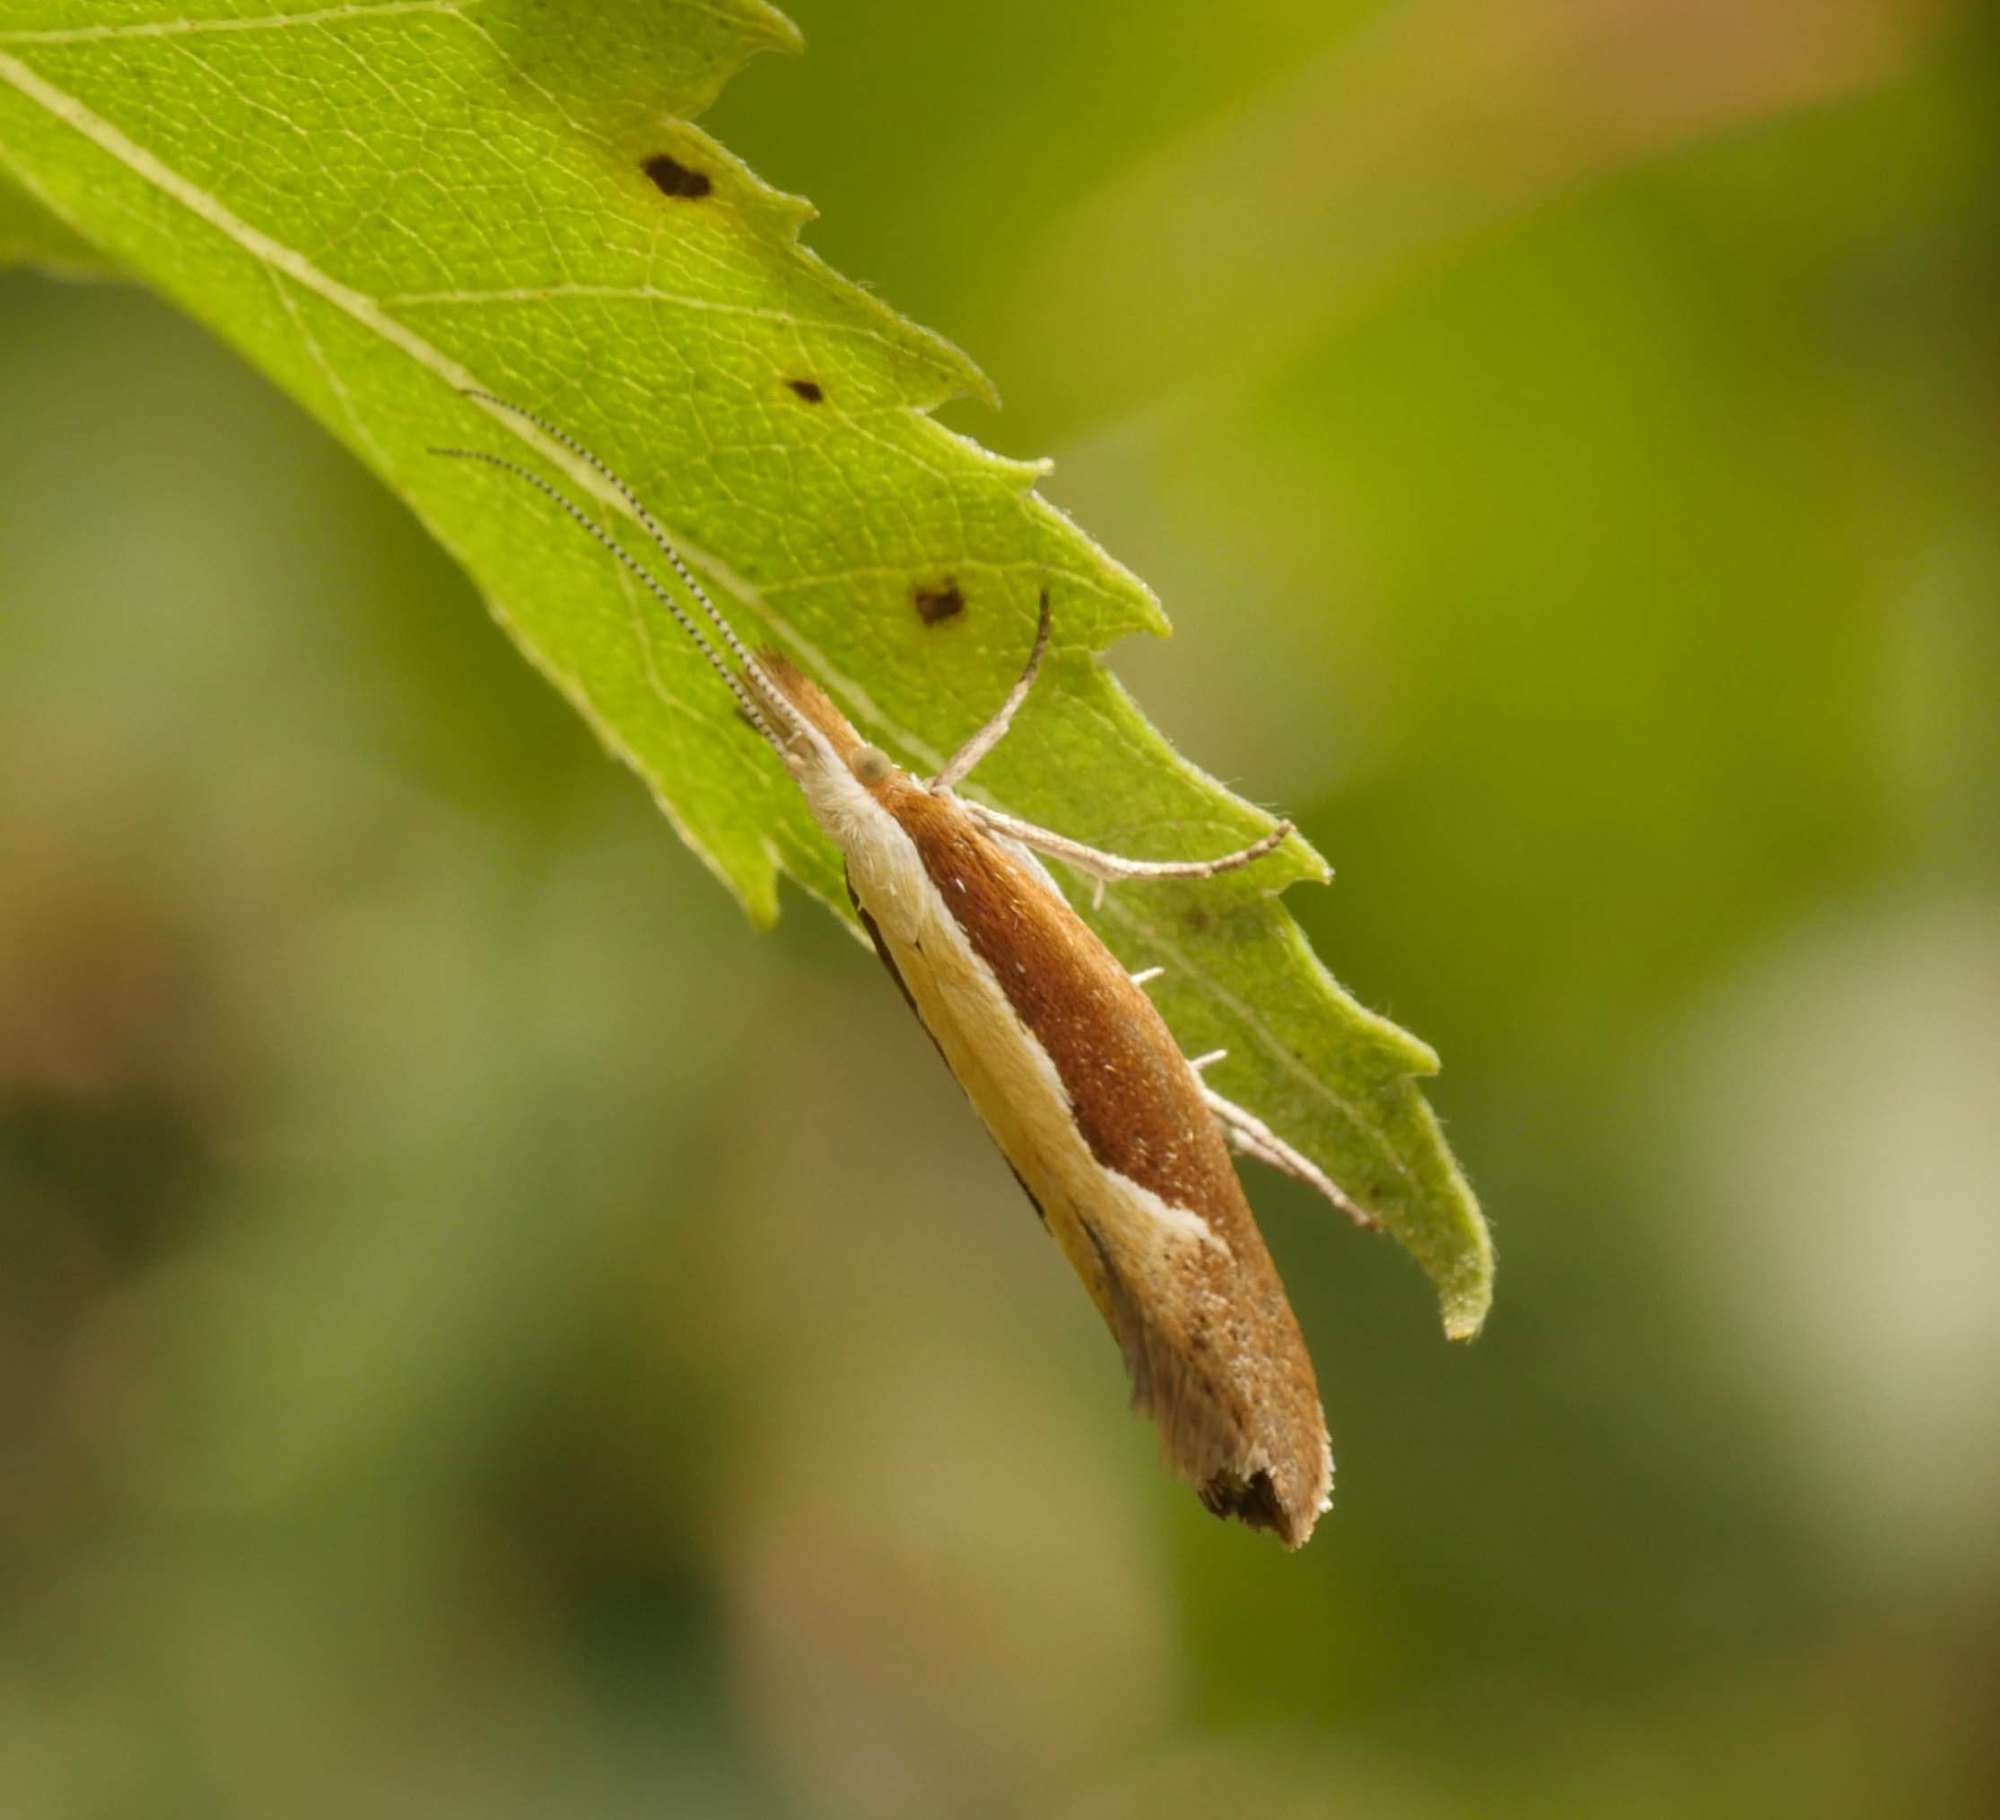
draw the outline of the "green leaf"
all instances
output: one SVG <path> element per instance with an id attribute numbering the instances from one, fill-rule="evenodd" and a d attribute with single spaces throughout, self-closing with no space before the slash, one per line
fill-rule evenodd
<path id="1" fill-rule="evenodd" d="M 1193 857 L 1254 838 L 1271 820 L 1178 758 L 1136 712 L 1096 656 L 1122 633 L 1166 630 L 1151 593 L 1032 491 L 1040 467 L 1000 458 L 941 428 L 928 413 L 986 383 L 963 355 L 835 274 L 796 240 L 810 207 L 772 190 L 691 122 L 748 55 L 795 44 L 791 25 L 756 0 L 376 0 L 283 12 L 260 0 L 0 0 L 0 166 L 106 253 L 211 325 L 293 393 L 403 497 L 474 577 L 523 651 L 649 785 L 677 829 L 760 921 L 774 916 L 781 869 L 845 916 L 840 866 L 786 777 L 655 604 L 541 498 L 502 475 L 430 454 L 437 444 L 489 449 L 535 463 L 615 516 L 601 482 L 545 436 L 462 395 L 478 387 L 530 405 L 589 443 L 637 485 L 749 635 L 786 645 L 878 743 L 917 766 L 933 766 L 991 711 L 1022 663 L 1045 584 L 1057 628 L 1046 679 L 974 790 L 1025 818 L 1137 857 Z M 1132 965 L 1164 964 L 1160 1004 L 1189 1048 L 1229 1047 L 1215 1078 L 1380 1215 L 1436 1281 L 1452 1335 L 1476 1332 L 1491 1294 L 1485 1227 L 1413 1078 L 1437 1067 L 1429 1048 L 1348 1000 L 1313 957 L 1275 892 L 1325 869 L 1298 838 L 1255 868 L 1196 886 L 1114 888 L 1092 920 Z"/>

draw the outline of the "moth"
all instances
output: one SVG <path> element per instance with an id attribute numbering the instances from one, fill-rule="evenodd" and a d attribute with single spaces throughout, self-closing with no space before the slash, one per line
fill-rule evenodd
<path id="1" fill-rule="evenodd" d="M 475 393 L 478 402 L 522 417 L 587 464 L 623 499 L 699 608 L 699 620 L 595 518 L 526 466 L 480 450 L 435 451 L 501 468 L 544 492 L 652 592 L 732 693 L 741 717 L 772 746 L 843 859 L 853 904 L 882 961 L 982 1119 L 1121 1349 L 1135 1406 L 1156 1422 L 1166 1463 L 1194 1487 L 1205 1508 L 1301 1546 L 1330 1502 L 1333 1462 L 1312 1360 L 1234 1169 L 1231 1148 L 1301 1177 L 1363 1226 L 1376 1222 L 1264 1123 L 1208 1088 L 1200 1071 L 1223 1053 L 1187 1059 L 1144 989 L 1159 969 L 1131 975 L 1065 898 L 1037 855 L 1052 857 L 1095 883 L 1205 878 L 1257 862 L 1293 832 L 1286 821 L 1242 849 L 1203 861 L 1145 861 L 1103 852 L 960 795 L 958 787 L 1001 739 L 1033 686 L 1049 644 L 1052 612 L 1044 589 L 1033 646 L 1014 688 L 935 776 L 920 779 L 862 737 L 822 689 L 777 651 L 754 653 L 738 638 L 645 505 L 607 465 L 554 425 L 503 400 Z"/>

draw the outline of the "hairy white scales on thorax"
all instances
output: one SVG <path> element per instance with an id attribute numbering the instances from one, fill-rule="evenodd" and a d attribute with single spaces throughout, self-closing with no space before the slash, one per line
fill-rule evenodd
<path id="1" fill-rule="evenodd" d="M 916 847 L 896 821 L 852 773 L 823 734 L 808 725 L 797 736 L 808 744 L 794 747 L 787 760 L 818 823 L 842 853 L 853 889 L 879 925 L 908 918 L 929 887 Z"/>

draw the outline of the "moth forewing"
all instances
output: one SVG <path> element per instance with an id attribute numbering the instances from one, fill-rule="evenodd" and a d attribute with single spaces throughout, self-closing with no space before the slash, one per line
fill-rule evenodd
<path id="1" fill-rule="evenodd" d="M 1167 1459 L 1213 1510 L 1277 1532 L 1291 1547 L 1305 1541 L 1329 1496 L 1331 1457 L 1310 1358 L 1197 1076 L 1143 990 L 1069 905 L 948 791 L 926 788 L 866 746 L 822 694 L 788 666 L 771 664 L 766 677 L 810 723 L 817 738 L 787 757 L 822 825 L 844 852 L 852 889 L 892 970 L 1119 1342 L 1138 1405 L 1156 1421 Z"/>

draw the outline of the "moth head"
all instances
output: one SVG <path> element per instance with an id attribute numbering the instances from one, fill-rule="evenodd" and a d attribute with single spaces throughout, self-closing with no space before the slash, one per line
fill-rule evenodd
<path id="1" fill-rule="evenodd" d="M 823 690 L 777 650 L 766 649 L 757 653 L 745 675 L 779 736 L 773 742 L 794 774 L 829 764 L 843 765 L 863 782 L 863 754 L 871 751 L 882 769 L 874 774 L 878 779 L 894 768 L 886 756 L 865 746 L 849 722 Z"/>

